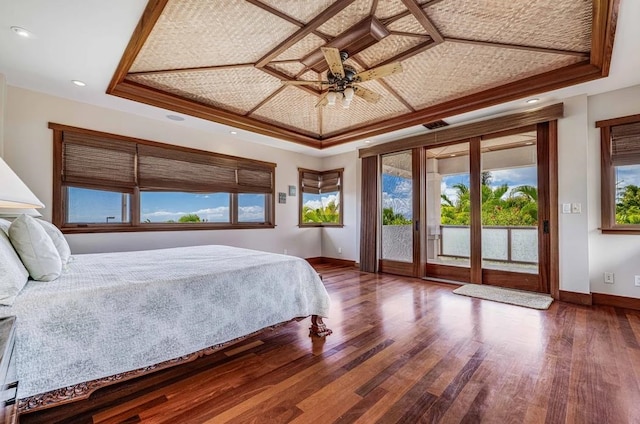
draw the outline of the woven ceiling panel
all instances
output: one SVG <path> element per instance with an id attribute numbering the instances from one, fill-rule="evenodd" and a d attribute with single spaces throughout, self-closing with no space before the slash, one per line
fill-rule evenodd
<path id="1" fill-rule="evenodd" d="M 555 0 L 493 0 L 489 1 L 471 0 L 446 0 L 426 9 L 427 14 L 445 37 L 470 39 L 585 52 L 590 50 L 591 37 L 592 1 L 578 0 L 559 1 Z"/>
<path id="2" fill-rule="evenodd" d="M 336 1 L 334 0 L 315 0 L 311 2 L 305 2 L 298 0 L 261 0 L 261 2 L 303 23 L 307 23 L 324 10 Z"/>
<path id="3" fill-rule="evenodd" d="M 323 134 L 326 135 L 348 128 L 357 127 L 364 124 L 394 117 L 409 112 L 407 108 L 391 94 L 379 83 L 375 81 L 369 81 L 360 85 L 381 95 L 381 99 L 376 103 L 370 103 L 355 95 L 349 109 L 344 109 L 339 101 L 333 106 L 324 106 L 322 111 L 323 115 L 322 123 L 323 125 Z"/>
<path id="4" fill-rule="evenodd" d="M 407 9 L 401 0 L 383 0 L 379 1 L 375 12 L 375 16 L 379 19 L 383 19 L 391 17 L 399 14 L 406 11 Z"/>
<path id="5" fill-rule="evenodd" d="M 355 1 L 318 28 L 319 31 L 329 35 L 336 36 L 340 34 L 369 15 L 371 11 L 372 0 L 355 0 Z"/>
<path id="6" fill-rule="evenodd" d="M 395 56 L 399 53 L 427 41 L 421 38 L 394 35 L 390 35 L 379 42 L 359 53 L 357 56 L 366 63 L 368 67 L 373 67 L 375 65 Z"/>
<path id="7" fill-rule="evenodd" d="M 319 98 L 308 93 L 296 87 L 287 87 L 263 105 L 249 116 L 279 125 L 283 125 L 295 128 L 309 135 L 317 135 L 319 131 L 319 115 L 318 110 L 315 106 Z"/>
<path id="8" fill-rule="evenodd" d="M 392 31 L 409 32 L 409 33 L 422 34 L 426 35 L 427 33 L 423 26 L 419 23 L 413 15 L 409 15 L 389 24 L 388 29 Z"/>
<path id="9" fill-rule="evenodd" d="M 321 38 L 313 34 L 309 34 L 298 42 L 282 53 L 277 57 L 273 60 L 297 60 L 301 59 L 313 51 L 324 45 L 325 41 Z"/>
<path id="10" fill-rule="evenodd" d="M 254 62 L 276 46 L 284 39 L 294 33 L 298 27 L 242 0 L 227 0 L 220 2 L 213 2 L 197 0 L 170 0 L 132 66 L 129 72 L 137 72 L 221 65 Z"/>
<path id="11" fill-rule="evenodd" d="M 305 68 L 305 67 L 302 63 L 298 62 L 281 63 L 277 63 L 271 62 L 269 66 L 290 76 L 293 77 Z"/>
<path id="12" fill-rule="evenodd" d="M 158 89 L 166 91 L 186 98 L 229 110 L 233 112 L 243 114 L 249 111 L 281 86 L 280 80 L 255 68 L 249 67 L 232 69 L 141 75 L 129 75 L 127 79 Z"/>
<path id="13" fill-rule="evenodd" d="M 317 72 L 310 70 L 302 74 L 298 79 L 300 80 L 315 81 L 320 80 L 320 76 Z"/>
<path id="14" fill-rule="evenodd" d="M 386 77 L 385 81 L 415 108 L 423 108 L 442 102 L 485 90 L 541 73 L 566 66 L 581 61 L 580 57 L 500 48 L 445 42 L 402 62 L 404 72 Z"/>

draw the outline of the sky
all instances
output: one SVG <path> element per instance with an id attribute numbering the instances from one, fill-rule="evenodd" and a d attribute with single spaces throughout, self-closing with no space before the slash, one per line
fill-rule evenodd
<path id="1" fill-rule="evenodd" d="M 166 222 L 171 220 L 176 221 L 182 216 L 190 214 L 196 214 L 203 220 L 210 222 L 230 222 L 229 213 L 230 195 L 225 193 L 204 194 L 171 192 L 141 192 L 141 222 Z M 86 223 L 104 223 L 109 217 L 109 222 L 128 222 L 129 217 L 122 217 L 122 194 L 113 192 L 73 188 L 69 188 L 70 213 L 69 222 Z M 238 202 L 239 222 L 264 222 L 265 217 L 264 212 L 265 194 L 240 194 Z"/>

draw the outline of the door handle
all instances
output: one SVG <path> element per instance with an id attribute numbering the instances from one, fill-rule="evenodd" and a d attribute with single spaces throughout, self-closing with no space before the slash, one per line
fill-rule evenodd
<path id="1" fill-rule="evenodd" d="M 419 222 L 417 219 L 415 222 L 414 228 L 416 232 L 419 231 Z"/>
<path id="2" fill-rule="evenodd" d="M 550 231 L 549 226 L 549 222 L 548 220 L 544 220 L 543 223 L 543 233 L 545 234 L 549 234 Z"/>

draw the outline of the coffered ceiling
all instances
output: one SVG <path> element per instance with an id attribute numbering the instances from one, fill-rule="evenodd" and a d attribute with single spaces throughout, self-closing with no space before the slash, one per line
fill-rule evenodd
<path id="1" fill-rule="evenodd" d="M 323 148 L 443 118 L 608 75 L 616 21 L 618 0 L 430 0 L 245 0 L 150 0 L 108 89 L 107 93 L 309 146 Z M 356 96 L 347 110 L 339 104 L 316 106 L 326 89 L 319 85 L 287 85 L 284 80 L 327 80 L 327 65 L 319 48 L 332 46 L 350 54 L 345 62 L 358 72 L 399 61 L 404 71 L 360 84 L 381 95 L 375 104 Z"/>

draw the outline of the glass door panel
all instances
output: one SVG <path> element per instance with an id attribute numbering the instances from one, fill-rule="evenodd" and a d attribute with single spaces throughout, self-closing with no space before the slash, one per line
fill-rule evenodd
<path id="1" fill-rule="evenodd" d="M 426 185 L 427 223 L 427 264 L 452 266 L 469 268 L 470 264 L 470 215 L 471 211 L 469 161 L 469 143 L 459 143 L 457 144 L 434 148 L 427 150 L 427 162 L 426 169 L 427 181 Z M 438 274 L 443 278 L 447 275 Z"/>
<path id="2" fill-rule="evenodd" d="M 482 269 L 532 274 L 538 274 L 538 186 L 536 140 L 536 131 L 531 131 L 481 141 L 482 171 L 481 179 L 482 251 Z"/>
<path id="3" fill-rule="evenodd" d="M 413 263 L 414 259 L 413 248 L 413 203 L 412 199 L 413 193 L 412 156 L 411 151 L 383 155 L 381 165 L 381 188 L 382 210 L 381 217 L 382 221 L 381 232 L 381 259 L 391 261 Z"/>

